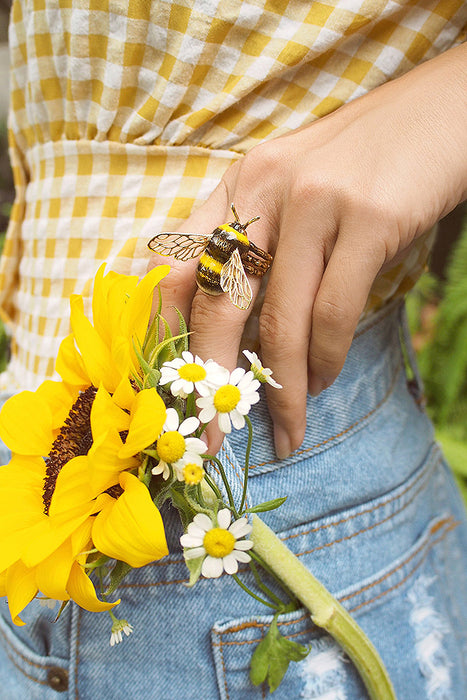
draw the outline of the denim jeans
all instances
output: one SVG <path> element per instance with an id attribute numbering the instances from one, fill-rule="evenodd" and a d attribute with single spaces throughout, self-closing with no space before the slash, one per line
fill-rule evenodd
<path id="1" fill-rule="evenodd" d="M 251 413 L 255 430 L 248 495 L 252 504 L 286 495 L 286 504 L 262 517 L 308 568 L 337 596 L 373 641 L 389 671 L 398 700 L 465 700 L 467 694 L 467 525 L 464 508 L 420 400 L 420 385 L 407 380 L 400 339 L 401 308 L 394 303 L 360 325 L 343 369 L 336 382 L 319 396 L 308 400 L 308 430 L 303 445 L 286 460 L 278 462 L 273 451 L 272 428 L 264 400 Z M 110 625 L 107 613 L 89 613 L 69 604 L 58 622 L 52 623 L 56 613 L 33 602 L 23 615 L 27 626 L 14 628 L 2 601 L 0 623 L 0 697 L 5 700 L 93 699 L 101 697 L 170 700 L 251 700 L 267 697 L 267 687 L 253 687 L 249 680 L 249 661 L 270 620 L 267 609 L 244 593 L 227 574 L 214 580 L 200 579 L 192 589 L 185 587 L 188 577 L 178 539 L 181 533 L 177 518 L 169 509 L 165 514 L 170 551 L 169 557 L 130 574 L 120 587 L 121 605 L 114 612 L 134 625 L 134 633 L 121 644 L 109 648 Z M 358 700 L 368 696 L 353 666 L 329 636 L 313 625 L 304 609 L 281 617 L 279 627 L 286 637 L 312 646 L 306 659 L 291 664 L 273 699 L 318 698 L 325 700 Z M 230 435 L 219 455 L 240 491 L 238 476 L 245 450 L 245 430 Z"/>

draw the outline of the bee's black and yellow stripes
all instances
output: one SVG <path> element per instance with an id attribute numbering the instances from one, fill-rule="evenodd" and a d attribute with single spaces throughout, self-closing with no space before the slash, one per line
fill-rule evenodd
<path id="1" fill-rule="evenodd" d="M 220 278 L 223 265 L 224 265 L 237 247 L 241 255 L 249 250 L 249 242 L 242 226 L 235 222 L 232 224 L 224 224 L 215 229 L 211 238 L 205 250 L 200 258 L 197 270 L 196 280 L 199 287 L 206 293 L 212 295 L 220 295 L 223 291 L 220 284 Z"/>

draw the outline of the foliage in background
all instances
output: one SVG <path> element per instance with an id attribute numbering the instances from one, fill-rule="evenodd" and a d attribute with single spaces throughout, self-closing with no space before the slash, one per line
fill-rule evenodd
<path id="1" fill-rule="evenodd" d="M 430 275 L 424 275 L 408 298 L 409 321 L 428 400 L 428 410 L 435 424 L 437 437 L 455 473 L 464 496 L 467 502 L 467 217 L 465 217 L 463 229 L 449 256 L 445 283 Z"/>

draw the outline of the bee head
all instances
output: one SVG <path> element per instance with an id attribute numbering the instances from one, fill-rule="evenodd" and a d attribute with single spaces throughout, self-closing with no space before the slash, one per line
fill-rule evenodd
<path id="1" fill-rule="evenodd" d="M 230 224 L 235 230 L 246 234 L 246 228 L 252 223 L 256 221 L 261 217 L 258 216 L 254 217 L 248 221 L 244 224 L 241 224 L 234 204 L 231 202 L 231 208 L 233 213 L 235 217 L 235 221 Z"/>

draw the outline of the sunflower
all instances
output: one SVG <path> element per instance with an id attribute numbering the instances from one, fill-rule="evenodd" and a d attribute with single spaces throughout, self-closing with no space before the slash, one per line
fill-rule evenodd
<path id="1" fill-rule="evenodd" d="M 154 289 L 170 270 L 168 265 L 155 266 L 143 279 L 111 272 L 104 276 L 105 265 L 101 265 L 95 277 L 92 304 L 93 324 L 85 315 L 83 298 L 79 295 L 72 295 L 70 299 L 70 322 L 72 331 L 62 342 L 57 356 L 55 368 L 65 383 L 82 388 L 90 385 L 97 387 L 101 384 L 111 393 L 115 402 L 123 408 L 129 409 L 135 396 L 130 377 L 141 373 L 134 349 L 142 347 L 150 318 Z"/>
<path id="2" fill-rule="evenodd" d="M 84 568 L 89 550 L 94 546 L 103 554 L 126 562 L 131 566 L 142 566 L 168 553 L 162 520 L 144 484 L 130 472 L 142 464 L 138 454 L 159 437 L 166 419 L 166 407 L 154 388 L 137 391 L 130 377 L 138 371 L 133 348 L 142 344 L 149 318 L 153 289 L 169 268 L 152 271 L 138 284 L 136 279 L 110 273 L 104 278 L 102 267 L 96 276 L 93 300 L 94 327 L 84 315 L 82 301 L 77 298 L 71 300 L 72 335 L 62 344 L 57 363 L 64 382 L 45 381 L 35 392 L 22 392 L 7 401 L 0 415 L 0 435 L 13 453 L 10 463 L 0 469 L 0 594 L 7 594 L 13 622 L 22 624 L 19 614 L 39 591 L 47 597 L 63 600 L 72 599 L 87 610 L 96 611 L 109 609 L 117 604 L 100 601 Z"/>

